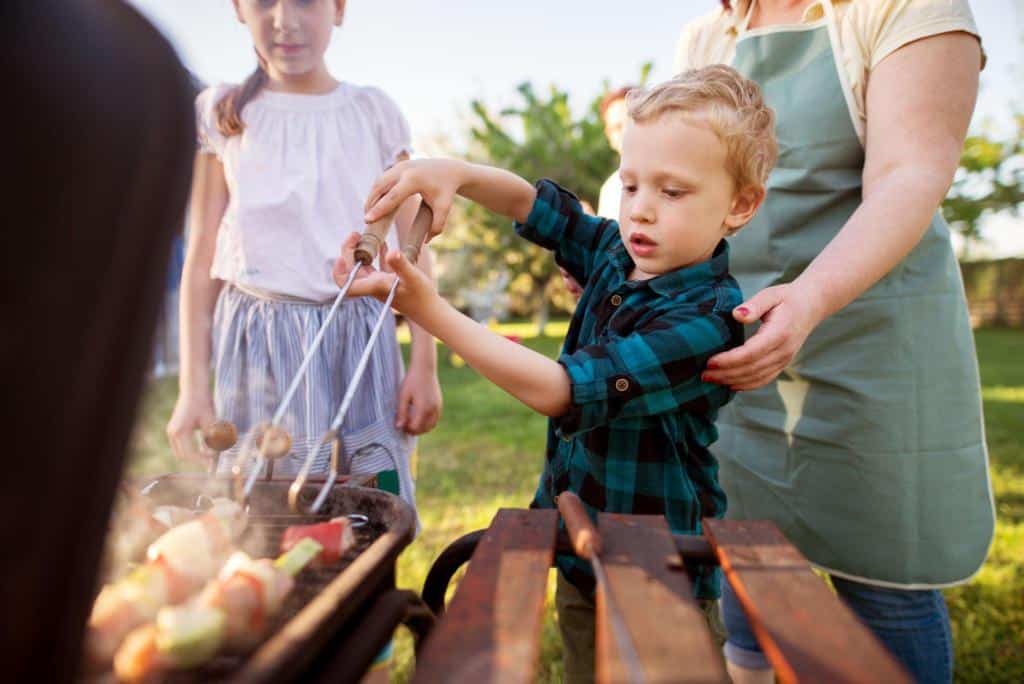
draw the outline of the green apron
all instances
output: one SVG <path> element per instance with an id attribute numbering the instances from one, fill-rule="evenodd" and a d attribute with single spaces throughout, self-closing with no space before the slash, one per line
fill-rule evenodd
<path id="1" fill-rule="evenodd" d="M 993 535 L 994 515 L 983 430 L 977 363 L 962 282 L 945 221 L 937 214 L 915 249 L 875 286 L 816 328 L 780 379 L 759 390 L 739 393 L 720 415 L 720 438 L 713 449 L 721 464 L 720 478 L 729 498 L 728 518 L 771 519 L 813 563 L 835 574 L 876 584 L 915 588 L 942 586 L 963 581 L 979 570 Z M 824 21 L 795 27 L 759 29 L 738 38 L 733 66 L 760 84 L 776 114 L 781 157 L 769 180 L 767 200 L 752 222 L 731 239 L 731 268 L 748 298 L 764 288 L 794 280 L 842 228 L 861 202 L 864 151 L 852 121 L 836 52 L 834 10 L 826 0 Z"/>

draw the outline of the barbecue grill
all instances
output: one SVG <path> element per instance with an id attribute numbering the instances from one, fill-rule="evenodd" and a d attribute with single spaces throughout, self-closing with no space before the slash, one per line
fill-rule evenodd
<path id="1" fill-rule="evenodd" d="M 293 513 L 288 506 L 289 479 L 258 480 L 249 499 L 248 525 L 236 545 L 253 557 L 276 557 L 282 533 L 288 526 L 321 522 L 340 516 L 352 517 L 357 545 L 335 564 L 306 567 L 296 578 L 295 587 L 256 648 L 245 655 L 220 656 L 204 667 L 171 673 L 162 680 L 173 684 L 191 682 L 217 682 L 358 681 L 399 624 L 406 622 L 419 637 L 432 623 L 432 615 L 415 594 L 395 588 L 395 561 L 414 536 L 415 518 L 411 507 L 395 495 L 373 488 L 373 476 L 340 477 L 317 514 Z M 210 478 L 200 475 L 175 474 L 162 476 L 142 487 L 143 495 L 157 505 L 191 506 L 199 496 L 229 496 L 235 483 L 231 478 Z M 299 493 L 305 511 L 320 491 L 322 483 L 313 481 Z M 91 684 L 115 680 L 110 672 L 82 680 Z"/>

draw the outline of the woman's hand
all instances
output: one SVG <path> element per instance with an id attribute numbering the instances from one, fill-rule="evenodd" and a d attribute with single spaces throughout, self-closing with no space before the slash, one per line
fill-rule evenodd
<path id="1" fill-rule="evenodd" d="M 392 303 L 393 307 L 411 319 L 415 320 L 419 311 L 437 296 L 433 281 L 418 268 L 409 262 L 401 252 L 390 252 L 383 243 L 379 254 L 382 270 L 378 271 L 371 266 L 359 264 L 360 272 L 351 285 L 348 296 L 372 296 L 384 302 L 397 275 L 401 280 Z M 354 233 L 343 243 L 340 257 L 334 262 L 333 277 L 340 287 L 344 284 L 352 269 L 357 267 L 354 257 L 354 250 L 360 239 L 360 234 Z"/>
<path id="2" fill-rule="evenodd" d="M 179 396 L 166 429 L 166 433 L 175 456 L 182 462 L 207 463 L 196 447 L 195 433 L 203 427 L 211 424 L 217 419 L 212 400 L 209 394 L 182 392 Z"/>
<path id="3" fill-rule="evenodd" d="M 822 320 L 821 307 L 816 297 L 806 292 L 796 282 L 767 288 L 734 310 L 733 315 L 737 321 L 747 325 L 760 319 L 761 327 L 742 346 L 716 355 L 710 359 L 702 380 L 728 386 L 734 391 L 751 390 L 766 385 L 777 377 L 789 364 L 796 355 L 809 335 Z"/>
<path id="4" fill-rule="evenodd" d="M 401 384 L 398 397 L 398 408 L 396 418 L 396 427 L 411 435 L 421 435 L 433 429 L 440 419 L 442 410 L 442 393 L 435 368 L 428 368 L 423 364 L 412 362 Z"/>
<path id="5" fill-rule="evenodd" d="M 442 232 L 455 197 L 464 181 L 466 163 L 458 160 L 442 159 L 426 159 L 400 162 L 387 170 L 377 179 L 371 188 L 365 206 L 365 220 L 368 225 L 396 209 L 410 196 L 419 194 L 433 212 L 433 222 L 426 238 L 426 243 Z"/>

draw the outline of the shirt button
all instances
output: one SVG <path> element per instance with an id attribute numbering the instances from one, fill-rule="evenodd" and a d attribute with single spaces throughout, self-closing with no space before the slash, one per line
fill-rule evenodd
<path id="1" fill-rule="evenodd" d="M 629 381 L 624 378 L 619 378 L 621 379 L 616 380 L 615 385 L 616 390 L 620 392 L 625 392 L 629 387 Z"/>
<path id="2" fill-rule="evenodd" d="M 619 306 L 622 302 L 622 297 L 617 294 L 613 294 L 610 299 L 610 303 L 614 306 Z"/>

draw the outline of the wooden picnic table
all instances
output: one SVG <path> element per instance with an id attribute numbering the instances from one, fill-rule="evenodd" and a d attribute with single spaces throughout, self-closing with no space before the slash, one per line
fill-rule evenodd
<path id="1" fill-rule="evenodd" d="M 686 569 L 688 563 L 718 563 L 735 591 L 780 682 L 911 682 L 909 675 L 850 611 L 771 522 L 704 520 L 705 536 L 673 535 L 661 516 L 599 514 L 598 529 L 604 544 L 601 561 L 647 682 L 728 682 L 724 664 L 694 597 Z M 530 683 L 536 679 L 548 575 L 556 553 L 572 552 L 555 510 L 501 509 L 488 528 L 465 536 L 449 547 L 432 568 L 423 591 L 423 600 L 441 617 L 417 655 L 414 682 Z M 597 682 L 629 682 L 631 677 L 612 635 L 606 601 L 598 587 L 596 623 Z M 455 570 L 469 558 L 469 566 L 446 610 L 444 593 Z"/>

